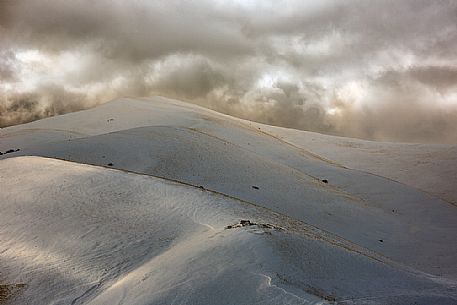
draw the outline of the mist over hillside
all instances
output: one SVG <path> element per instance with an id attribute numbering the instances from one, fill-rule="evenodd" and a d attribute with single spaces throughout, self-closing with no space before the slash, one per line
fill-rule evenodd
<path id="1" fill-rule="evenodd" d="M 0 1 L 0 126 L 8 126 L 90 107 L 123 96 L 141 97 L 159 94 L 184 100 L 235 116 L 263 123 L 331 134 L 385 141 L 436 143 L 457 143 L 457 71 L 455 50 L 457 46 L 455 15 L 457 11 L 457 4 L 452 1 L 336 1 L 332 0 L 309 4 L 302 1 L 201 1 L 197 2 L 169 1 L 165 3 L 109 1 L 19 1 Z"/>

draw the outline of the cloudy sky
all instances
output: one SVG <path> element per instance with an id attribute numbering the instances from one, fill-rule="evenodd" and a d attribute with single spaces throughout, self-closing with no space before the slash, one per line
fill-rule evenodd
<path id="1" fill-rule="evenodd" d="M 418 142 L 457 143 L 457 14 L 457 1 L 375 1 L 318 1 L 240 0 L 236 1 L 208 0 L 192 1 L 48 0 L 0 0 L 0 127 L 85 108 L 122 96 L 149 96 L 157 94 L 186 100 L 237 116 L 270 124 L 347 136 L 378 140 Z"/>

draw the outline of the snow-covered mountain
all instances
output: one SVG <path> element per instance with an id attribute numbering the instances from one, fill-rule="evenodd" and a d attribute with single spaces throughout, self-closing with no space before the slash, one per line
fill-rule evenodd
<path id="1" fill-rule="evenodd" d="M 269 126 L 235 118 L 182 102 L 161 97 L 148 99 L 119 99 L 92 109 L 68 114 L 0 130 L 0 304 L 333 304 L 457 304 L 457 146 L 381 143 L 336 137 Z"/>

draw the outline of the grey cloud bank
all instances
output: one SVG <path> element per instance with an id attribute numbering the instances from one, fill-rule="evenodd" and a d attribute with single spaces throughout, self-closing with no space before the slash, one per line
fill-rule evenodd
<path id="1" fill-rule="evenodd" d="M 270 124 L 301 129 L 376 140 L 457 143 L 457 31 L 457 1 L 321 1 L 311 4 L 300 1 L 169 1 L 159 2 L 137 1 L 7 1 L 0 1 L 0 127 L 16 124 L 48 116 L 86 108 L 119 96 L 144 96 L 158 94 L 179 98 L 237 116 Z"/>

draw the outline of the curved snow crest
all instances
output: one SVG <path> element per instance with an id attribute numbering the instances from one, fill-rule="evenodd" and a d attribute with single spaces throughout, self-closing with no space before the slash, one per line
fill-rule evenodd
<path id="1" fill-rule="evenodd" d="M 2 281 L 9 283 L 25 283 L 28 287 L 11 299 L 13 304 L 65 304 L 310 304 L 332 303 L 343 298 L 357 304 L 364 304 L 364 300 L 356 301 L 368 294 L 382 304 L 387 300 L 400 304 L 405 301 L 433 300 L 441 304 L 453 304 L 457 298 L 450 288 L 451 284 L 437 283 L 430 278 L 403 270 L 321 240 L 291 233 L 287 230 L 261 229 L 248 226 L 228 230 L 223 228 L 244 218 L 255 220 L 278 219 L 278 227 L 288 227 L 280 218 L 271 217 L 267 210 L 197 188 L 146 176 L 57 160 L 34 157 L 19 157 L 0 161 L 0 184 L 10 191 L 0 193 L 2 212 L 0 216 L 0 261 L 2 265 Z M 403 296 L 397 303 L 395 295 Z"/>
<path id="2" fill-rule="evenodd" d="M 253 234 L 243 231 L 238 232 L 227 232 L 223 235 L 199 234 L 186 239 L 122 278 L 93 300 L 89 304 L 190 304 L 210 303 L 237 304 L 313 304 L 313 299 L 320 302 L 320 298 L 310 295 L 305 299 L 272 285 L 270 277 L 255 272 L 263 269 L 262 264 L 271 263 L 270 250 L 262 239 Z M 212 237 L 214 241 L 206 241 Z"/>

